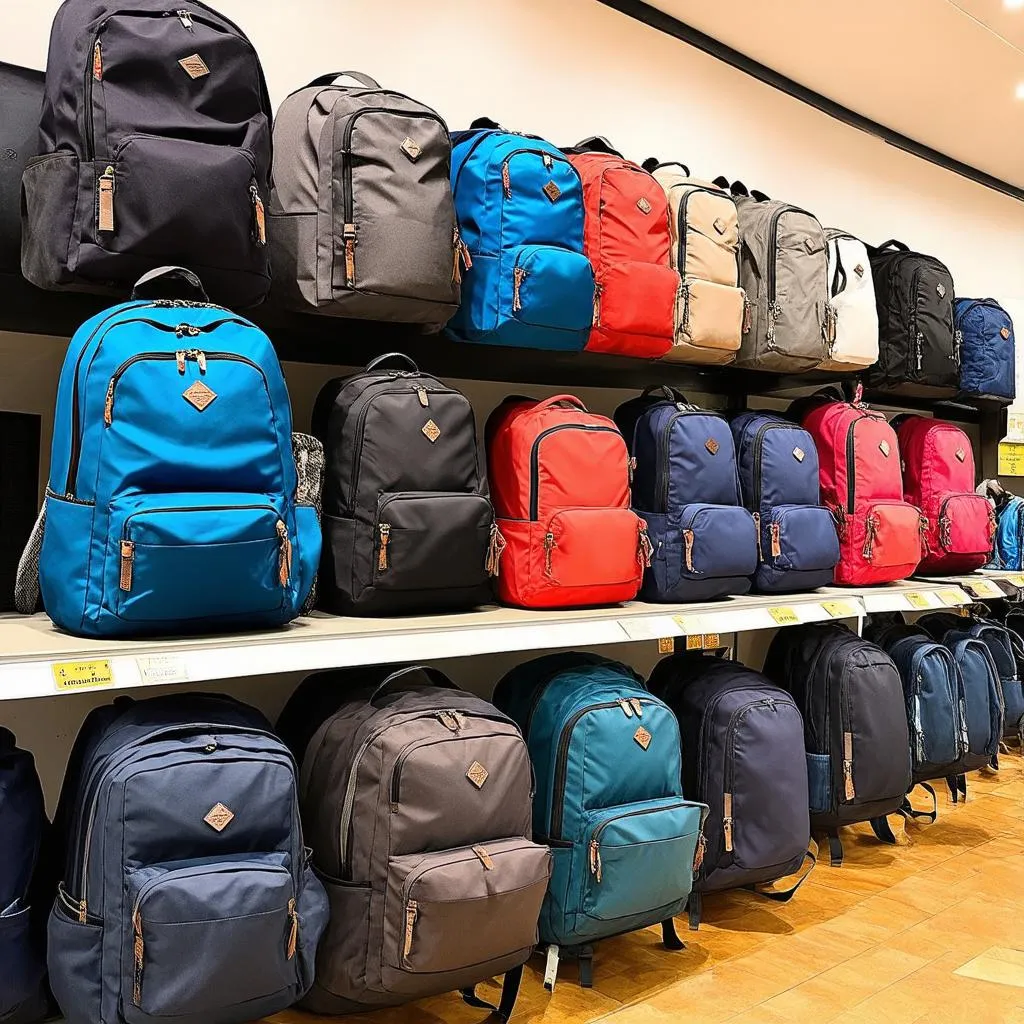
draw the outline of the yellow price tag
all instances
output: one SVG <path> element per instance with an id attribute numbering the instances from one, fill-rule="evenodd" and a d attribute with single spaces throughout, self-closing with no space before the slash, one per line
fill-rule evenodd
<path id="1" fill-rule="evenodd" d="M 51 665 L 56 688 L 59 692 L 68 692 L 109 687 L 114 685 L 113 673 L 108 659 L 88 661 L 61 663 Z"/>
<path id="2" fill-rule="evenodd" d="M 1014 586 L 1020 588 L 1024 588 L 1024 575 L 1020 574 L 1013 574 L 1006 577 L 1007 580 Z"/>
<path id="3" fill-rule="evenodd" d="M 685 642 L 686 650 L 704 650 L 704 638 L 703 634 L 693 634 L 685 636 Z"/>
<path id="4" fill-rule="evenodd" d="M 674 653 L 675 647 L 674 638 L 661 638 L 657 640 L 659 654 L 665 655 Z"/>
<path id="5" fill-rule="evenodd" d="M 779 626 L 785 626 L 798 624 L 799 620 L 793 608 L 783 606 L 781 607 L 770 607 L 767 609 L 769 614 Z"/>
<path id="6" fill-rule="evenodd" d="M 829 601 L 822 602 L 822 608 L 833 618 L 849 618 L 856 617 L 857 611 L 851 602 L 842 600 Z"/>
<path id="7" fill-rule="evenodd" d="M 982 579 L 973 580 L 964 584 L 975 597 L 984 598 L 994 598 L 999 599 L 1005 596 L 996 583 L 990 580 Z"/>
<path id="8" fill-rule="evenodd" d="M 958 607 L 966 603 L 964 596 L 958 589 L 946 589 L 938 592 L 939 599 L 948 607 Z"/>
<path id="9" fill-rule="evenodd" d="M 917 592 L 910 592 L 905 594 L 906 600 L 912 608 L 919 609 L 927 609 L 931 608 L 931 604 L 928 599 L 923 593 Z"/>
<path id="10" fill-rule="evenodd" d="M 714 650 L 722 647 L 719 633 L 715 633 L 713 634 L 704 634 L 704 648 L 710 650 Z"/>

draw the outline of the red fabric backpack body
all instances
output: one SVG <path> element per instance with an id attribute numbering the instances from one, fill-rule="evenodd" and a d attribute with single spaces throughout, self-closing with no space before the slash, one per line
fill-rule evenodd
<path id="1" fill-rule="evenodd" d="M 595 278 L 594 318 L 586 350 L 645 358 L 659 358 L 672 348 L 675 305 L 681 286 L 680 276 L 670 265 L 671 238 L 666 193 L 650 173 L 611 150 L 603 140 L 587 140 L 568 152 L 569 159 L 582 178 L 585 210 L 584 249 L 593 267 Z"/>
<path id="2" fill-rule="evenodd" d="M 639 591 L 649 547 L 645 524 L 630 508 L 629 463 L 625 441 L 611 419 L 590 413 L 576 397 L 561 395 L 540 402 L 519 398 L 508 399 L 492 413 L 486 428 L 490 489 L 500 535 L 496 587 L 501 602 L 528 608 L 549 608 L 609 604 L 633 599 Z"/>
<path id="3" fill-rule="evenodd" d="M 995 512 L 988 500 L 975 492 L 975 465 L 971 442 L 964 432 L 952 424 L 925 417 L 909 415 L 900 418 L 897 430 L 903 466 L 903 483 L 905 499 L 920 507 L 927 520 L 926 550 L 919 572 L 933 574 L 972 572 L 985 564 L 991 552 L 996 524 Z"/>
<path id="4" fill-rule="evenodd" d="M 822 501 L 834 512 L 840 541 L 840 560 L 836 568 L 836 582 L 847 585 L 871 585 L 901 580 L 914 572 L 922 555 L 922 521 L 920 509 L 904 500 L 899 447 L 896 434 L 881 413 L 869 410 L 860 404 L 828 401 L 814 406 L 803 418 L 802 426 L 813 435 L 819 456 Z"/>

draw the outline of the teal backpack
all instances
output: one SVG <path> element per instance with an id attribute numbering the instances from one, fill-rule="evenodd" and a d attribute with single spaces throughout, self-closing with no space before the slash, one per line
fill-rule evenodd
<path id="1" fill-rule="evenodd" d="M 74 634 L 93 637 L 232 630 L 282 625 L 296 616 L 312 586 L 320 554 L 320 532 L 315 506 L 296 503 L 297 471 L 292 446 L 290 404 L 279 362 L 267 336 L 249 321 L 207 301 L 198 277 L 182 268 L 162 268 L 141 278 L 130 300 L 87 320 L 70 341 L 59 383 L 39 574 L 45 609 L 58 626 Z"/>
<path id="2" fill-rule="evenodd" d="M 592 985 L 592 942 L 662 922 L 666 947 L 682 949 L 672 919 L 685 908 L 703 852 L 702 826 L 708 807 L 682 798 L 680 736 L 677 720 L 666 704 L 648 692 L 641 678 L 625 665 L 586 653 L 563 653 L 538 658 L 517 667 L 499 682 L 493 702 L 521 726 L 537 774 L 534 802 L 534 840 L 551 846 L 554 868 L 539 922 L 540 939 L 548 945 L 545 987 L 553 989 L 561 950 L 580 959 L 580 985 Z"/>

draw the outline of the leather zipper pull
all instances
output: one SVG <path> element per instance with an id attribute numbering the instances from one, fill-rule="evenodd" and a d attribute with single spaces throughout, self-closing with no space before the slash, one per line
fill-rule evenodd
<path id="1" fill-rule="evenodd" d="M 702 866 L 704 860 L 707 844 L 707 840 L 702 831 L 699 835 L 695 850 L 693 865 L 692 869 L 694 878 L 698 875 Z"/>
<path id="2" fill-rule="evenodd" d="M 770 526 L 771 546 L 771 554 L 773 558 L 777 558 L 781 556 L 781 525 L 773 522 Z"/>
<path id="3" fill-rule="evenodd" d="M 694 567 L 693 558 L 694 534 L 694 530 L 684 530 L 683 535 L 685 550 L 685 561 L 686 567 L 689 572 L 694 572 Z"/>
<path id="4" fill-rule="evenodd" d="M 752 325 L 752 303 L 744 292 L 743 309 L 743 316 L 741 333 L 745 335 L 750 332 Z"/>
<path id="5" fill-rule="evenodd" d="M 654 552 L 654 548 L 649 536 L 646 522 L 641 519 L 640 523 L 638 540 L 639 546 L 639 552 L 641 567 L 646 569 L 651 567 Z"/>
<path id="6" fill-rule="evenodd" d="M 267 241 L 266 231 L 265 208 L 256 183 L 252 183 L 249 190 L 253 206 L 256 232 L 256 239 L 261 247 L 266 245 Z"/>
<path id="7" fill-rule="evenodd" d="M 105 397 L 104 410 L 104 424 L 109 427 L 112 423 L 113 405 L 115 385 L 115 379 L 111 377 Z"/>
<path id="8" fill-rule="evenodd" d="M 356 226 L 352 223 L 345 223 L 343 231 L 345 262 L 346 283 L 347 287 L 354 287 L 356 275 L 355 257 L 356 235 Z"/>
<path id="9" fill-rule="evenodd" d="M 177 370 L 180 375 L 184 375 L 186 368 L 186 354 L 184 350 L 178 350 L 175 354 L 176 364 Z"/>
<path id="10" fill-rule="evenodd" d="M 429 407 L 429 394 L 423 386 L 418 386 L 415 388 L 420 405 L 425 408 Z"/>
<path id="11" fill-rule="evenodd" d="M 130 592 L 132 588 L 135 543 L 128 540 L 122 540 L 120 544 L 120 589 L 125 592 Z"/>
<path id="12" fill-rule="evenodd" d="M 628 699 L 620 698 L 615 701 L 620 707 L 626 718 L 633 718 L 633 709 Z"/>
<path id="13" fill-rule="evenodd" d="M 472 846 L 472 851 L 480 861 L 486 871 L 491 871 L 494 867 L 493 860 L 485 847 L 481 845 Z"/>
<path id="14" fill-rule="evenodd" d="M 280 546 L 279 561 L 279 579 L 281 586 L 287 586 L 291 575 L 292 557 L 292 546 L 289 538 L 286 524 L 279 520 L 276 526 Z"/>
<path id="15" fill-rule="evenodd" d="M 388 569 L 388 556 L 387 549 L 391 528 L 389 524 L 385 523 L 381 523 L 378 528 L 380 540 L 378 556 L 378 570 L 383 572 Z"/>
<path id="16" fill-rule="evenodd" d="M 288 904 L 288 915 L 290 926 L 286 952 L 288 961 L 293 959 L 296 953 L 298 936 L 299 920 L 296 910 L 296 902 L 293 897 Z"/>
<path id="17" fill-rule="evenodd" d="M 134 1005 L 141 1006 L 141 994 L 144 966 L 145 951 L 141 917 L 138 907 L 133 912 L 132 920 L 134 935 L 134 942 L 133 946 L 134 958 L 133 999 Z"/>
<path id="18" fill-rule="evenodd" d="M 468 245 L 465 241 L 460 238 L 460 248 L 464 269 L 467 271 L 471 269 L 473 265 L 473 261 L 471 255 Z"/>
<path id="19" fill-rule="evenodd" d="M 844 739 L 844 752 L 843 769 L 845 797 L 847 801 L 853 800 L 856 796 L 853 776 L 853 738 L 852 733 L 847 731 L 843 733 Z"/>
<path id="20" fill-rule="evenodd" d="M 114 203 L 115 187 L 115 176 L 113 166 L 107 166 L 104 172 L 100 177 L 98 181 L 97 230 L 101 232 L 112 233 L 115 229 Z"/>
<path id="21" fill-rule="evenodd" d="M 549 532 L 545 534 L 544 542 L 545 562 L 545 572 L 548 576 L 552 576 L 552 552 L 555 546 L 555 539 L 553 533 Z"/>
<path id="22" fill-rule="evenodd" d="M 869 515 L 866 525 L 866 529 L 865 542 L 862 551 L 862 556 L 869 561 L 872 559 L 874 542 L 876 530 L 875 516 Z"/>
<path id="23" fill-rule="evenodd" d="M 631 705 L 637 718 L 643 718 L 642 710 L 642 706 L 639 698 L 633 697 L 628 700 Z"/>
<path id="24" fill-rule="evenodd" d="M 760 513 L 754 512 L 752 516 L 755 525 L 757 554 L 758 562 L 764 562 L 761 531 L 761 518 Z"/>
<path id="25" fill-rule="evenodd" d="M 418 914 L 418 904 L 414 901 L 410 899 L 406 905 L 405 922 L 405 934 L 403 950 L 403 958 L 408 959 L 412 946 L 414 933 L 414 929 Z"/>
<path id="26" fill-rule="evenodd" d="M 94 80 L 98 82 L 102 82 L 103 76 L 102 47 L 101 41 L 96 41 L 93 51 L 93 61 L 92 72 Z"/>
<path id="27" fill-rule="evenodd" d="M 725 793 L 723 797 L 723 808 L 724 812 L 723 819 L 724 848 L 727 853 L 733 851 L 733 836 L 734 820 L 732 815 L 733 811 L 733 799 L 731 793 Z"/>
<path id="28" fill-rule="evenodd" d="M 461 253 L 459 232 L 457 227 L 453 229 L 453 258 L 452 283 L 461 284 L 462 277 L 460 261 Z"/>
<path id="29" fill-rule="evenodd" d="M 502 166 L 502 176 L 503 188 L 505 196 L 509 200 L 512 196 L 509 162 L 506 160 Z"/>
<path id="30" fill-rule="evenodd" d="M 86 924 L 88 920 L 88 914 L 87 901 L 83 899 L 79 901 L 78 908 L 78 919 L 80 924 Z"/>
<path id="31" fill-rule="evenodd" d="M 592 326 L 597 327 L 601 327 L 601 298 L 603 290 L 603 285 L 599 283 L 595 283 L 593 296 L 593 303 Z"/>
<path id="32" fill-rule="evenodd" d="M 516 266 L 513 272 L 513 299 L 512 308 L 513 312 L 517 312 L 521 310 L 522 306 L 521 297 L 521 286 L 527 274 L 523 268 Z"/>
<path id="33" fill-rule="evenodd" d="M 492 523 L 490 530 L 490 537 L 485 567 L 487 574 L 493 577 L 498 577 L 500 572 L 500 561 L 507 544 L 496 523 Z"/>
<path id="34" fill-rule="evenodd" d="M 599 843 L 596 839 L 592 839 L 590 844 L 589 851 L 590 871 L 599 884 L 602 880 L 602 866 Z"/>

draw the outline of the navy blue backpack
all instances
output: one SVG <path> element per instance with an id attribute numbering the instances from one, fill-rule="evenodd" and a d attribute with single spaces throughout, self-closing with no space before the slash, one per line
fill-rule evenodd
<path id="1" fill-rule="evenodd" d="M 648 388 L 641 397 L 626 402 L 614 413 L 616 422 L 627 441 L 635 465 L 632 489 L 633 510 L 646 521 L 654 553 L 645 575 L 640 597 L 649 601 L 706 601 L 749 592 L 757 564 L 757 532 L 752 514 L 743 507 L 732 432 L 724 416 L 689 403 L 683 394 L 668 387 Z M 649 394 L 660 390 L 661 398 Z"/>
<path id="2" fill-rule="evenodd" d="M 1015 396 L 1015 343 L 1013 321 L 1004 308 L 993 299 L 956 298 L 954 316 L 960 355 L 960 389 L 962 393 L 1012 402 Z"/>
<path id="3" fill-rule="evenodd" d="M 768 593 L 810 590 L 831 584 L 839 557 L 838 537 L 832 513 L 820 504 L 818 456 L 813 439 L 807 431 L 780 415 L 764 412 L 744 412 L 732 420 L 742 493 L 747 508 L 753 515 L 758 528 L 758 565 L 754 589 Z"/>
<path id="4" fill-rule="evenodd" d="M 47 1016 L 47 1002 L 44 987 L 45 937 L 37 927 L 38 919 L 29 901 L 33 878 L 47 826 L 43 795 L 32 755 L 16 747 L 14 736 L 6 729 L 0 728 L 0 867 L 0 1020 L 7 1024 L 21 1024 Z"/>

